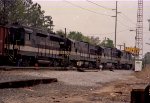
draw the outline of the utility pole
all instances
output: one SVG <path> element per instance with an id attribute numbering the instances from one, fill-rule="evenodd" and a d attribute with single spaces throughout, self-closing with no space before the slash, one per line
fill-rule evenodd
<path id="1" fill-rule="evenodd" d="M 125 42 L 124 45 L 124 51 L 126 47 L 126 46 Z"/>
<path id="2" fill-rule="evenodd" d="M 104 39 L 104 46 L 106 46 L 106 36 Z"/>
<path id="3" fill-rule="evenodd" d="M 116 1 L 116 9 L 111 9 L 116 11 L 116 15 L 111 17 L 115 17 L 115 49 L 116 47 L 116 40 L 117 28 L 117 19 L 118 15 L 117 17 L 118 13 L 122 13 L 120 12 L 118 12 L 118 1 Z"/>
<path id="4" fill-rule="evenodd" d="M 66 28 L 65 29 L 65 39 L 67 37 Z"/>
<path id="5" fill-rule="evenodd" d="M 117 8 L 117 4 L 118 2 L 116 0 L 116 13 L 115 26 L 115 49 L 116 47 L 116 38 L 117 26 L 117 10 L 118 12 Z"/>
<path id="6" fill-rule="evenodd" d="M 66 42 L 67 44 L 66 40 L 65 40 L 64 47 L 65 45 L 64 50 L 64 62 L 65 66 L 64 64 L 64 70 L 67 63 L 68 66 L 69 61 L 68 63 L 69 60 L 68 54 L 67 50 L 68 52 L 68 48 L 66 48 L 66 44 L 67 46 Z M 66 39 L 67 35 L 66 28 L 65 29 L 65 39 Z M 66 63 L 65 64 L 65 62 L 66 62 Z"/>

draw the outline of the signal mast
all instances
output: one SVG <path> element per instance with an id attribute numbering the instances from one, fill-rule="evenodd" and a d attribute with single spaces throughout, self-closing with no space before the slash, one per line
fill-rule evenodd
<path id="1" fill-rule="evenodd" d="M 141 60 L 143 55 L 143 0 L 138 0 L 138 4 L 137 17 L 136 33 L 135 42 L 136 40 L 135 44 L 136 48 L 139 48 L 140 49 L 139 53 L 136 57 L 137 60 Z"/>
<path id="2" fill-rule="evenodd" d="M 143 0 L 138 0 L 138 4 L 137 17 L 136 33 L 135 42 L 135 48 L 138 48 L 139 50 L 138 54 L 136 55 L 135 56 L 135 71 L 141 71 L 143 66 L 142 66 L 143 52 Z"/>

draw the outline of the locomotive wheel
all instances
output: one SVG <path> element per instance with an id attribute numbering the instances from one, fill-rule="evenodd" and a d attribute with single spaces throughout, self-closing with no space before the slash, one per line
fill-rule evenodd
<path id="1" fill-rule="evenodd" d="M 129 70 L 131 69 L 131 67 L 128 63 L 128 65 L 126 65 L 126 69 Z"/>
<path id="2" fill-rule="evenodd" d="M 102 65 L 102 69 L 103 71 L 106 67 L 106 65 L 105 64 L 100 64 Z"/>
<path id="3" fill-rule="evenodd" d="M 35 70 L 39 70 L 39 64 L 37 63 L 35 63 L 35 68 L 36 66 Z"/>
<path id="4" fill-rule="evenodd" d="M 48 65 L 49 67 L 53 66 L 53 61 L 50 60 Z"/>
<path id="5" fill-rule="evenodd" d="M 23 63 L 23 67 L 24 66 L 28 67 L 29 65 L 28 61 L 24 61 Z"/>
<path id="6" fill-rule="evenodd" d="M 89 63 L 89 69 L 92 69 L 93 67 L 92 63 L 90 61 Z"/>
<path id="7" fill-rule="evenodd" d="M 76 67 L 76 63 L 73 61 L 69 61 L 71 62 L 67 65 L 70 67 Z"/>

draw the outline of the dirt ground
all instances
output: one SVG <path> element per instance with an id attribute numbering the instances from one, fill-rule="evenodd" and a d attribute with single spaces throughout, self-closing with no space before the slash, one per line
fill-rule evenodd
<path id="1" fill-rule="evenodd" d="M 67 71 L 59 71 L 37 70 L 22 70 L 4 71 L 0 71 L 0 75 L 1 79 L 0 80 L 6 80 L 9 78 L 9 80 L 19 79 L 18 76 L 24 76 L 21 78 L 26 78 L 26 77 L 30 78 L 30 76 L 35 77 L 50 77 L 57 78 L 58 82 L 57 83 L 45 84 L 41 84 L 36 86 L 23 88 L 18 88 L 11 89 L 13 88 L 6 89 L 0 89 L 0 103 L 129 103 L 130 101 L 130 93 L 132 89 L 136 86 L 142 86 L 146 84 L 150 81 L 149 76 L 150 78 L 150 73 L 148 69 L 145 69 L 141 72 L 135 73 L 134 71 L 120 70 L 115 70 L 114 72 L 110 71 L 87 72 Z M 5 79 L 2 79 L 2 77 L 5 77 Z"/>

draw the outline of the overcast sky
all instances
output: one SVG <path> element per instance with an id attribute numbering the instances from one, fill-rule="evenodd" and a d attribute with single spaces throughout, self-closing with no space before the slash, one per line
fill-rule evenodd
<path id="1" fill-rule="evenodd" d="M 72 31 L 78 31 L 83 33 L 84 35 L 89 36 L 97 36 L 102 40 L 106 37 L 110 38 L 110 39 L 114 40 L 115 30 L 115 18 L 110 16 L 115 16 L 115 11 L 114 11 L 110 9 L 115 9 L 116 4 L 115 0 L 90 0 L 93 2 L 99 5 L 101 5 L 99 6 L 95 5 L 91 3 L 86 0 L 33 0 L 35 4 L 35 2 L 39 3 L 44 11 L 45 11 L 45 15 L 49 15 L 52 16 L 54 22 L 55 28 L 54 26 L 54 31 L 62 29 L 67 28 L 67 32 Z M 128 30 L 135 30 L 136 28 L 137 14 L 137 8 L 138 0 L 118 0 L 118 11 L 121 12 L 118 16 L 117 38 L 117 44 L 121 44 L 126 43 L 126 46 L 131 47 L 135 46 L 135 33 L 134 31 L 132 32 Z M 149 26 L 148 19 L 150 19 L 150 1 L 148 0 L 142 0 L 144 1 L 144 5 L 143 12 L 144 16 L 143 21 L 144 21 L 143 36 L 144 53 L 150 51 L 150 45 L 144 44 L 146 43 L 150 43 L 150 33 L 148 30 Z M 104 6 L 104 8 L 100 7 L 101 6 Z"/>

